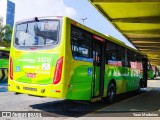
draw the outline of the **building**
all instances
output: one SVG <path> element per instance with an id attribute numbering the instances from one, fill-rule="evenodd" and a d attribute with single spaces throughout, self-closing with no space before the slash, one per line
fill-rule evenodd
<path id="1" fill-rule="evenodd" d="M 3 17 L 3 22 L 4 24 L 8 24 L 13 28 L 14 21 L 15 11 L 15 3 L 14 3 L 9 0 L 0 0 L 0 17 Z"/>

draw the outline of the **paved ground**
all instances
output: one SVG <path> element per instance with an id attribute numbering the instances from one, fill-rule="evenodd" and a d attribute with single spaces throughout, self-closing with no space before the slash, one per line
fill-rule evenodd
<path id="1" fill-rule="evenodd" d="M 121 101 L 116 103 L 109 106 L 104 107 L 101 109 L 96 111 L 92 114 L 91 112 L 90 115 L 91 116 L 123 116 L 121 117 L 128 116 L 128 117 L 135 116 L 139 116 L 141 117 L 148 116 L 152 117 L 150 116 L 156 117 L 156 116 L 160 117 L 160 101 L 159 103 L 160 97 L 160 78 L 157 78 L 153 80 L 148 80 L 148 88 L 142 89 L 140 94 L 135 94 L 135 96 L 132 96 Z"/>
<path id="2" fill-rule="evenodd" d="M 148 88 L 146 89 L 142 89 L 142 90 L 139 94 L 132 93 L 119 96 L 116 102 L 112 104 L 110 104 L 99 102 L 95 103 L 81 102 L 76 102 L 70 101 L 60 100 L 49 98 L 43 98 L 30 96 L 22 94 L 18 95 L 16 95 L 12 92 L 8 92 L 7 88 L 7 84 L 0 84 L 0 111 L 28 111 L 32 112 L 33 111 L 37 112 L 39 111 L 43 112 L 44 117 L 45 116 L 54 117 L 62 117 L 62 119 L 68 119 L 71 117 L 80 117 L 85 116 L 87 120 L 89 116 L 90 117 L 95 117 L 96 116 L 103 117 L 112 117 L 112 119 L 117 116 L 117 117 L 121 116 L 123 117 L 128 116 L 130 117 L 135 115 L 133 113 L 137 114 L 138 111 L 141 115 L 142 112 L 149 112 L 149 114 L 158 114 L 160 118 L 160 101 L 159 103 L 160 97 L 160 79 L 158 78 L 155 80 L 149 80 L 148 83 Z"/>

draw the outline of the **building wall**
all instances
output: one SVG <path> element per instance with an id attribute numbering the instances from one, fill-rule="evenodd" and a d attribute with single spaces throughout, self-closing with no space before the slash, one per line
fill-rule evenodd
<path id="1" fill-rule="evenodd" d="M 8 0 L 7 5 L 7 11 L 6 16 L 7 16 L 6 20 L 6 24 L 8 24 L 13 28 L 14 21 L 15 11 L 15 4 L 12 2 Z"/>

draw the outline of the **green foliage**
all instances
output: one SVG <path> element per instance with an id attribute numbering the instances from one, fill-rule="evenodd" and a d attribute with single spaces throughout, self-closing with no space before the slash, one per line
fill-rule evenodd
<path id="1" fill-rule="evenodd" d="M 0 16 L 0 46 L 6 47 L 10 47 L 12 32 L 12 30 L 10 26 L 8 25 L 3 25 L 3 20 Z"/>

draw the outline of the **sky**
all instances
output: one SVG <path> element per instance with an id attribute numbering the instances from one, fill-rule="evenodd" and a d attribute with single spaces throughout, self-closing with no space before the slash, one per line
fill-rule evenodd
<path id="1" fill-rule="evenodd" d="M 42 16 L 66 16 L 71 18 L 85 25 L 90 28 L 95 30 L 103 34 L 107 34 L 112 36 L 124 42 L 125 44 L 131 46 L 129 47 L 133 47 L 133 45 L 119 32 L 115 29 L 113 25 L 98 12 L 88 0 L 9 0 L 13 2 L 14 2 L 16 6 L 15 9 L 15 22 L 21 20 L 35 17 Z M 85 19 L 85 18 L 87 19 L 83 22 L 82 18 L 83 19 Z"/>

